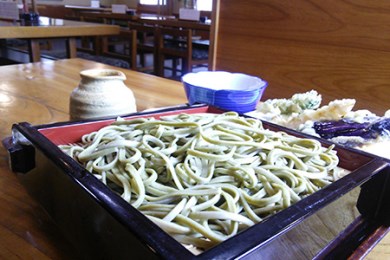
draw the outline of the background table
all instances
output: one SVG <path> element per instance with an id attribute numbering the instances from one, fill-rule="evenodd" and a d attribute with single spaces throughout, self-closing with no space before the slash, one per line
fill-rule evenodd
<path id="1" fill-rule="evenodd" d="M 141 24 L 145 24 L 153 26 L 159 25 L 160 26 L 181 28 L 210 32 L 210 24 L 198 21 L 183 20 L 179 19 L 174 16 L 163 15 L 153 14 L 142 14 L 144 13 L 134 15 L 124 14 L 119 13 L 101 12 L 90 12 L 84 11 L 79 13 L 79 17 L 89 19 L 105 19 L 109 23 L 113 24 L 122 22 L 135 21 Z"/>
<path id="2" fill-rule="evenodd" d="M 69 58 L 76 58 L 76 37 L 87 36 L 112 35 L 119 34 L 119 26 L 94 23 L 90 23 L 44 17 L 40 17 L 38 25 L 25 25 L 20 22 L 15 22 L 0 20 L 0 39 L 19 38 L 27 39 L 29 44 L 29 49 L 30 61 L 35 62 L 40 61 L 40 51 L 39 40 L 41 39 L 56 38 L 65 38 L 67 42 L 67 54 Z"/>
<path id="3" fill-rule="evenodd" d="M 70 59 L 68 60 L 50 61 L 43 63 L 25 64 L 0 67 L 0 76 L 2 80 L 0 86 L 0 135 L 1 139 L 11 134 L 11 127 L 13 123 L 27 121 L 34 125 L 69 120 L 68 110 L 69 96 L 80 80 L 79 74 L 80 70 L 95 68 L 114 68 L 109 66 L 79 59 Z M 64 239 L 55 225 L 41 208 L 28 195 L 8 167 L 6 150 L 1 146 L 0 153 L 0 258 L 9 259 L 73 259 L 77 258 L 71 245 Z M 128 70 L 121 70 L 127 75 L 126 85 L 132 89 L 137 101 L 138 110 L 183 104 L 187 101 L 181 83 L 179 82 Z M 389 251 L 389 234 L 371 253 L 368 258 L 373 259 L 385 259 Z"/>

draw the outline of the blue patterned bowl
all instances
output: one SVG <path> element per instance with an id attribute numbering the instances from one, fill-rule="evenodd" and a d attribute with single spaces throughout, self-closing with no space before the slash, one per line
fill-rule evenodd
<path id="1" fill-rule="evenodd" d="M 240 73 L 232 73 L 221 71 L 201 71 L 203 72 L 189 73 L 183 76 L 182 80 L 189 103 L 191 105 L 198 103 L 205 103 L 227 111 L 235 111 L 239 113 L 244 113 L 255 110 L 257 104 L 267 86 L 267 82 L 257 77 L 252 76 Z"/>

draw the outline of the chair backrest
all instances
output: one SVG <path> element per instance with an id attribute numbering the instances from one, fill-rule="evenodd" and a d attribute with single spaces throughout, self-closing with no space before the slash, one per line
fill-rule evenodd
<path id="1" fill-rule="evenodd" d="M 147 25 L 135 22 L 128 22 L 128 26 L 129 30 L 134 31 L 136 35 L 136 45 L 134 46 L 135 50 L 134 49 L 135 54 L 139 57 L 140 61 L 139 66 L 137 64 L 137 70 L 147 72 L 145 71 L 150 71 L 154 74 L 158 73 L 157 72 L 157 66 L 156 68 L 157 60 L 157 42 L 156 44 L 157 38 L 157 27 L 151 25 Z M 148 64 L 146 55 L 151 54 L 151 58 L 153 58 L 152 65 Z"/>
<path id="2" fill-rule="evenodd" d="M 182 73 L 187 73 L 193 71 L 193 66 L 197 65 L 201 65 L 203 66 L 208 65 L 209 59 L 208 52 L 209 54 L 209 45 L 204 43 L 197 43 L 194 39 L 199 38 L 196 36 L 194 36 L 194 32 L 192 29 L 176 28 L 172 28 L 160 27 L 158 33 L 158 42 L 157 46 L 160 65 L 160 69 L 164 62 L 164 59 L 169 58 L 179 58 L 183 59 Z M 163 72 L 160 70 L 159 76 Z"/>
<path id="3" fill-rule="evenodd" d="M 170 28 L 160 27 L 158 31 L 158 41 L 157 47 L 160 54 L 168 55 L 185 58 L 186 59 L 191 59 L 192 51 L 192 29 Z"/>
<path id="4" fill-rule="evenodd" d="M 78 47 L 78 51 L 81 51 L 89 53 L 96 55 L 99 55 L 105 52 L 105 46 L 106 42 L 105 37 L 97 35 L 98 36 L 87 36 L 81 37 L 81 46 Z M 79 20 L 84 22 L 97 23 L 106 23 L 105 19 L 100 17 L 90 16 L 88 13 L 80 12 Z"/>
<path id="5" fill-rule="evenodd" d="M 321 90 L 325 102 L 338 98 L 355 98 L 355 93 L 359 98 L 354 108 L 366 108 L 383 115 L 383 105 L 389 108 L 390 84 L 390 46 L 389 42 L 390 22 L 390 11 L 388 1 L 314 1 L 298 0 L 290 1 L 256 0 L 239 1 L 235 0 L 215 0 L 218 12 L 214 23 L 217 37 L 213 53 L 215 61 L 212 69 L 246 73 L 263 77 L 269 83 L 264 98 L 289 97 L 294 93 L 317 89 Z M 278 86 L 282 86 L 289 91 L 278 93 Z"/>
<path id="6" fill-rule="evenodd" d="M 142 24 L 135 22 L 128 22 L 128 27 L 130 30 L 134 30 L 137 34 L 137 46 L 139 51 L 154 51 L 155 49 L 156 42 L 157 36 L 157 29 L 155 26 Z"/>
<path id="7" fill-rule="evenodd" d="M 121 28 L 119 34 L 115 38 L 117 39 L 110 39 L 113 37 L 102 37 L 102 54 L 108 56 L 127 61 L 130 65 L 131 69 L 136 70 L 137 66 L 137 60 L 136 49 L 137 39 L 136 32 L 127 28 Z M 115 45 L 122 46 L 122 52 L 117 52 Z"/>
<path id="8" fill-rule="evenodd" d="M 172 76 L 173 78 L 177 77 L 176 72 L 176 60 L 182 60 L 181 71 L 182 74 L 192 71 L 193 61 L 192 57 L 193 51 L 192 37 L 193 33 L 192 29 L 187 29 L 168 27 L 160 27 L 158 31 L 157 43 L 158 61 L 159 62 L 157 75 L 161 76 L 165 76 L 164 72 L 167 68 L 165 65 L 165 60 L 172 60 L 172 67 L 171 67 L 173 75 Z"/>
<path id="9" fill-rule="evenodd" d="M 107 24 L 106 19 L 101 17 L 92 15 L 87 12 L 81 12 L 79 17 L 80 19 L 80 21 L 95 23 L 102 23 Z"/>

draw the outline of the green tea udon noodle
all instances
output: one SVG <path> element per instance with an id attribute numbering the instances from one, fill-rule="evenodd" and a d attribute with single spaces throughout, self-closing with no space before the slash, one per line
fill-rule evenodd
<path id="1" fill-rule="evenodd" d="M 61 149 L 80 163 L 89 171 L 152 221 L 183 244 L 190 244 L 202 249 L 206 249 L 236 234 L 242 230 L 287 207 L 327 185 L 338 178 L 338 157 L 332 147 L 325 148 L 316 140 L 300 138 L 284 133 L 264 129 L 260 120 L 240 116 L 232 111 L 222 114 L 181 114 L 159 118 L 141 118 L 126 120 L 120 119 L 98 131 L 83 136 L 80 144 L 60 145 Z"/>

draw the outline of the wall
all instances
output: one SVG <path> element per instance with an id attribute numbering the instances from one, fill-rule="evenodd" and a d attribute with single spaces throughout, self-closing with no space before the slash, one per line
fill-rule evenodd
<path id="1" fill-rule="evenodd" d="M 269 84 L 264 98 L 276 98 L 289 97 L 293 94 L 314 89 L 318 90 L 324 97 L 324 104 L 336 98 L 359 98 L 354 109 L 366 108 L 382 116 L 385 108 L 389 109 L 390 83 L 390 4 L 388 0 L 378 0 L 374 1 L 354 0 L 327 1 L 309 0 L 278 1 L 272 0 L 220 0 L 219 18 L 215 23 L 217 27 L 216 61 L 214 69 L 248 73 L 264 78 Z M 286 91 L 280 93 L 280 87 Z"/>

